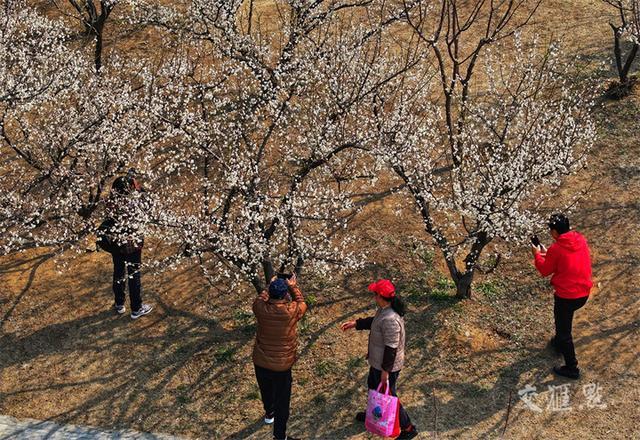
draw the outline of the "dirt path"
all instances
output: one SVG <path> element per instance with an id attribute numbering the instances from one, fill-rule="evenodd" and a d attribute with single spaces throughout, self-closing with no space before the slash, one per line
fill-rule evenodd
<path id="1" fill-rule="evenodd" d="M 29 420 L 20 420 L 10 417 L 4 416 L 0 416 L 0 440 L 116 440 L 180 440 L 176 437 L 162 434 L 156 434 L 142 433 L 129 430 L 115 431 L 104 431 L 89 427 L 70 425 L 62 425 L 47 421 Z"/>

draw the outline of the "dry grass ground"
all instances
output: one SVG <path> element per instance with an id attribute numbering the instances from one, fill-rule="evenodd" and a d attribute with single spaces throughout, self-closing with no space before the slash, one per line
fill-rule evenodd
<path id="1" fill-rule="evenodd" d="M 573 215 L 577 229 L 585 233 L 592 247 L 597 288 L 585 308 L 576 314 L 575 339 L 584 377 L 569 388 L 572 411 L 556 412 L 546 409 L 550 386 L 566 383 L 553 377 L 548 369 L 560 360 L 544 349 L 552 330 L 552 297 L 548 284 L 536 277 L 525 245 L 494 274 L 479 280 L 473 300 L 455 302 L 436 258 L 433 266 L 425 266 L 411 248 L 411 236 L 423 237 L 418 220 L 401 200 L 389 200 L 369 208 L 357 224 L 362 246 L 375 248 L 375 262 L 359 273 L 330 283 L 315 279 L 301 280 L 312 307 L 300 329 L 300 360 L 296 366 L 290 432 L 310 439 L 369 438 L 351 416 L 366 403 L 366 333 L 340 333 L 338 323 L 374 311 L 365 288 L 367 280 L 388 275 L 398 282 L 409 301 L 407 363 L 400 380 L 400 396 L 425 438 L 500 438 L 512 399 L 505 438 L 600 438 L 615 439 L 640 438 L 638 411 L 640 404 L 640 283 L 637 278 L 640 260 L 640 208 L 637 195 L 640 190 L 640 99 L 636 96 L 600 109 L 601 136 L 587 170 L 567 182 L 557 197 L 564 198 L 592 185 L 591 194 Z M 82 255 L 61 275 L 47 253 L 36 251 L 0 259 L 0 413 L 22 418 L 51 419 L 60 422 L 171 433 L 196 438 L 271 438 L 260 419 L 262 411 L 250 359 L 255 324 L 249 309 L 253 292 L 210 289 L 195 268 L 143 279 L 146 300 L 157 306 L 153 314 L 135 321 L 111 313 L 110 260 L 104 252 Z M 538 30 L 568 36 L 572 47 L 586 59 L 608 60 L 610 40 L 602 9 L 597 1 L 548 2 L 534 26 Z M 538 387 L 541 414 L 528 410 L 516 394 L 528 384 Z M 607 408 L 589 408 L 582 386 L 597 383 Z"/>

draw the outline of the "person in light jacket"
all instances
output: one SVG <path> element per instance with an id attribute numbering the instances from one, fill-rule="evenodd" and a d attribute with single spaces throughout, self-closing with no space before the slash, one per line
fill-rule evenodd
<path id="1" fill-rule="evenodd" d="M 354 328 L 358 330 L 370 330 L 368 344 L 368 352 L 367 357 L 370 368 L 368 378 L 368 389 L 377 389 L 382 382 L 384 391 L 387 382 L 390 389 L 390 394 L 397 397 L 396 384 L 405 359 L 405 329 L 403 316 L 406 312 L 406 307 L 403 301 L 396 293 L 394 285 L 387 278 L 368 285 L 368 290 L 374 293 L 374 300 L 378 307 L 374 316 L 346 322 L 341 325 L 343 332 Z M 401 440 L 415 438 L 418 433 L 404 407 L 399 406 L 401 434 L 396 438 Z M 365 422 L 366 412 L 360 412 L 356 414 L 356 419 L 361 422 Z"/>

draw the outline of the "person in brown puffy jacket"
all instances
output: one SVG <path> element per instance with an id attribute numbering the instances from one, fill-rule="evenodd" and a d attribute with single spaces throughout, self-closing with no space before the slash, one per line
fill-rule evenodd
<path id="1" fill-rule="evenodd" d="M 292 367 L 297 359 L 297 324 L 307 310 L 307 306 L 294 274 L 289 280 L 279 278 L 272 280 L 268 289 L 255 299 L 253 303 L 253 310 L 257 323 L 257 330 L 255 343 L 253 351 L 253 359 L 257 381 L 259 386 L 265 412 L 265 424 L 274 424 L 274 440 L 296 440 L 286 435 L 286 427 L 289 416 L 292 381 Z"/>

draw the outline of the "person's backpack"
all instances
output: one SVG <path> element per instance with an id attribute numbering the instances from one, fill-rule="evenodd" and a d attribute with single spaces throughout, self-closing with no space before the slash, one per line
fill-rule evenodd
<path id="1" fill-rule="evenodd" d="M 97 239 L 96 243 L 97 247 L 109 253 L 113 253 L 118 251 L 119 247 L 113 240 L 111 236 L 111 230 L 115 224 L 115 220 L 111 218 L 107 218 L 102 222 L 98 228 L 97 233 Z"/>

